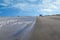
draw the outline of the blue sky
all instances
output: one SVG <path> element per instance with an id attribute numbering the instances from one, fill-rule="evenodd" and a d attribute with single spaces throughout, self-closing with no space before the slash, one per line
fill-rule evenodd
<path id="1" fill-rule="evenodd" d="M 40 14 L 45 15 L 60 14 L 60 0 L 0 0 L 0 16 L 39 16 Z"/>

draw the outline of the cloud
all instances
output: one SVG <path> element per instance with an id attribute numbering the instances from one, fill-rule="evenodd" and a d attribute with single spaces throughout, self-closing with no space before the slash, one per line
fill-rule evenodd
<path id="1" fill-rule="evenodd" d="M 53 9 L 57 9 L 58 7 L 56 5 L 52 5 L 47 8 Z"/>
<path id="2" fill-rule="evenodd" d="M 54 10 L 50 9 L 43 9 L 40 11 L 47 12 L 52 12 Z"/>
<path id="3" fill-rule="evenodd" d="M 11 0 L 3 0 L 0 4 L 1 5 L 7 7 L 8 5 L 8 7 L 12 4 Z"/>
<path id="4" fill-rule="evenodd" d="M 59 12 L 60 8 L 60 4 L 59 6 L 60 2 L 60 0 L 54 0 L 56 1 L 48 0 L 43 0 L 43 2 L 41 10 L 42 14 L 44 11 L 44 13 L 49 12 L 46 14 L 51 13 L 53 14 Z"/>
<path id="5" fill-rule="evenodd" d="M 42 12 L 44 14 L 44 13 L 47 13 L 48 14 L 48 13 L 54 13 L 54 12 L 57 12 L 58 10 L 60 10 L 60 5 L 59 5 L 60 4 L 60 0 L 53 1 L 53 0 L 42 0 L 42 3 L 41 4 L 32 4 L 36 2 L 40 2 L 39 0 L 20 0 L 19 3 L 18 0 L 16 0 L 14 1 L 14 0 L 4 0 L 4 2 L 5 4 L 0 4 L 5 6 L 7 6 L 11 4 L 11 7 L 13 7 L 13 8 L 21 9 L 22 11 L 26 11 L 26 12 L 36 12 L 39 13 Z M 20 1 L 24 1 L 24 2 L 20 2 Z M 31 4 L 29 2 L 33 2 Z M 15 4 L 14 2 L 16 2 Z M 28 1 L 30 1 L 28 2 Z M 13 4 L 12 3 L 13 3 Z"/>
<path id="6" fill-rule="evenodd" d="M 57 1 L 53 2 L 53 4 L 60 4 L 60 0 L 55 0 Z"/>
<path id="7" fill-rule="evenodd" d="M 53 2 L 53 4 L 60 4 L 60 2 Z"/>
<path id="8" fill-rule="evenodd" d="M 8 6 L 8 5 L 4 3 L 0 3 L 0 5 L 4 6 Z"/>
<path id="9" fill-rule="evenodd" d="M 29 5 L 26 3 L 19 3 L 12 6 L 13 7 L 23 10 L 23 11 L 27 9 L 26 7 Z"/>
<path id="10" fill-rule="evenodd" d="M 11 0 L 4 0 L 2 1 L 6 4 L 10 4 L 11 2 Z"/>
<path id="11" fill-rule="evenodd" d="M 38 9 L 38 5 L 26 3 L 19 3 L 12 6 L 13 7 L 20 9 L 24 11 L 31 11 L 36 9 L 37 7 Z"/>
<path id="12" fill-rule="evenodd" d="M 5 9 L 9 6 L 7 4 L 1 3 L 0 4 L 0 9 Z"/>
<path id="13" fill-rule="evenodd" d="M 12 6 L 13 7 L 20 9 L 23 11 L 25 11 L 29 12 L 27 11 L 32 12 L 36 12 L 38 13 L 43 12 L 41 13 L 45 12 L 50 13 L 55 11 L 52 9 L 56 9 L 59 8 L 55 5 L 51 3 L 48 3 L 51 1 L 46 1 L 48 0 L 44 1 L 44 3 L 42 4 L 35 4 L 23 3 L 18 3 Z M 35 1 L 36 1 L 37 0 L 35 0 Z"/>

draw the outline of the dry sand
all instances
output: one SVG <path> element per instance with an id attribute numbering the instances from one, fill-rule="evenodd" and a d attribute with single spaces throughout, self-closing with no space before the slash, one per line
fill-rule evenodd
<path id="1" fill-rule="evenodd" d="M 35 25 L 34 28 L 32 35 L 30 39 L 31 40 L 60 40 L 60 17 L 58 16 L 48 16 L 46 17 L 37 17 L 37 20 Z"/>

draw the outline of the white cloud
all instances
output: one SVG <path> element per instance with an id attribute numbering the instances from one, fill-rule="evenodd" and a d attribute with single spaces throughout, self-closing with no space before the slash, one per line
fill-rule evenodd
<path id="1" fill-rule="evenodd" d="M 27 3 L 19 3 L 12 6 L 13 7 L 18 8 L 22 10 L 25 10 L 28 5 Z"/>
<path id="2" fill-rule="evenodd" d="M 43 9 L 40 11 L 45 12 L 52 12 L 54 10 L 50 9 Z"/>
<path id="3" fill-rule="evenodd" d="M 8 5 L 9 6 L 13 5 L 15 2 L 15 1 L 18 2 L 15 0 L 3 0 L 3 3 Z"/>
<path id="4" fill-rule="evenodd" d="M 60 4 L 60 2 L 53 2 L 53 4 Z"/>
<path id="5" fill-rule="evenodd" d="M 58 7 L 55 5 L 51 5 L 47 8 L 53 9 L 57 9 Z"/>
<path id="6" fill-rule="evenodd" d="M 60 1 L 59 2 L 56 0 L 57 1 L 47 0 L 43 0 L 43 2 L 41 10 L 43 12 L 51 12 L 51 13 L 55 11 L 56 10 L 57 12 L 60 6 L 55 5 L 54 2 L 57 4 L 58 3 L 59 5 Z"/>
<path id="7" fill-rule="evenodd" d="M 4 6 L 8 6 L 8 5 L 4 3 L 0 3 L 0 5 Z"/>
<path id="8" fill-rule="evenodd" d="M 50 0 L 43 0 L 43 3 L 47 2 L 45 3 L 50 3 L 52 1 Z"/>
<path id="9" fill-rule="evenodd" d="M 4 3 L 0 3 L 0 4 L 2 7 L 0 9 L 4 9 L 8 8 L 8 5 Z"/>
<path id="10" fill-rule="evenodd" d="M 57 6 L 57 4 L 60 4 L 60 1 L 58 0 L 53 2 L 53 3 L 52 0 L 43 0 L 43 4 L 38 4 L 37 6 L 36 4 L 29 4 L 30 3 L 24 2 L 24 3 L 16 3 L 16 4 L 12 5 L 12 7 L 16 8 L 21 9 L 22 11 L 33 11 L 33 12 L 35 11 L 40 13 L 40 12 L 52 12 L 59 9 L 60 8 L 60 6 Z M 6 6 L 9 5 L 11 2 L 10 2 L 11 0 L 4 0 L 4 2 L 5 4 L 1 4 L 1 5 L 5 5 Z M 37 0 L 27 0 L 31 2 L 36 2 Z M 13 0 L 12 0 L 13 1 Z M 56 5 L 55 4 L 56 4 Z"/>
<path id="11" fill-rule="evenodd" d="M 56 1 L 52 3 L 58 5 L 60 4 L 60 0 L 56 0 Z"/>
<path id="12" fill-rule="evenodd" d="M 5 4 L 10 4 L 12 2 L 9 0 L 3 0 Z"/>
<path id="13" fill-rule="evenodd" d="M 34 10 L 38 8 L 38 5 L 34 4 L 23 3 L 19 3 L 12 6 L 13 7 L 20 9 L 24 11 L 30 11 Z"/>

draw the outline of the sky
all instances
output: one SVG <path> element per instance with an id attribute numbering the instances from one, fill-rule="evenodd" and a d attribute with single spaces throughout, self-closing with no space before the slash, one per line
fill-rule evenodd
<path id="1" fill-rule="evenodd" d="M 60 0 L 0 0 L 0 16 L 39 16 L 40 14 L 45 15 L 51 15 L 56 14 L 60 14 Z"/>

